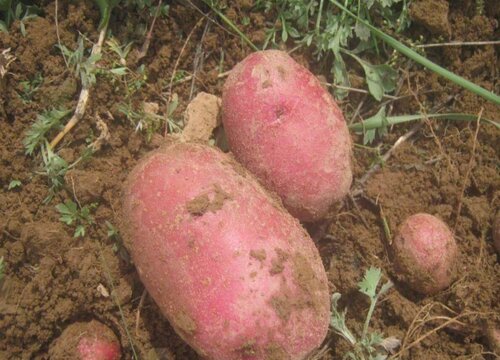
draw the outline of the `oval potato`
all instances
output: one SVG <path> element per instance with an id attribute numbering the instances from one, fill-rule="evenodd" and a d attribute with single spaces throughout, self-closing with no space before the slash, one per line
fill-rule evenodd
<path id="1" fill-rule="evenodd" d="M 261 180 L 267 188 L 277 193 L 290 213 L 302 221 L 314 221 L 323 218 L 333 204 L 343 198 L 348 192 L 352 181 L 351 158 L 351 141 L 347 126 L 341 111 L 330 95 L 311 72 L 296 62 L 284 52 L 275 50 L 254 52 L 234 67 L 225 83 L 222 98 L 222 119 L 230 148 L 237 160 L 245 166 Z"/>
<path id="2" fill-rule="evenodd" d="M 221 360 L 250 359 L 302 359 L 322 342 L 326 335 L 329 321 L 329 297 L 325 271 L 314 243 L 298 222 L 284 210 L 279 202 L 271 197 L 252 176 L 229 156 L 211 147 L 199 144 L 174 143 L 151 153 L 139 162 L 128 177 L 124 191 L 122 225 L 125 241 L 144 285 L 179 335 L 204 358 Z"/>
<path id="3" fill-rule="evenodd" d="M 448 287 L 452 282 L 458 255 L 458 249 L 453 234 L 446 224 L 435 216 L 423 213 L 419 213 L 408 217 L 400 226 L 392 244 L 394 252 L 395 267 L 398 277 L 409 284 L 411 288 L 423 294 L 433 294 Z"/>

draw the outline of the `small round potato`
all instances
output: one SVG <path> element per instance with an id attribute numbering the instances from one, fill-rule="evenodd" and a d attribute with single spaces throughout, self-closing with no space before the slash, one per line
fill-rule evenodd
<path id="1" fill-rule="evenodd" d="M 433 294 L 448 287 L 452 283 L 458 252 L 457 246 L 453 234 L 445 223 L 436 217 L 425 213 L 420 213 L 408 217 L 401 225 L 393 242 L 395 268 L 397 277 L 408 283 L 412 289 L 423 294 Z"/>

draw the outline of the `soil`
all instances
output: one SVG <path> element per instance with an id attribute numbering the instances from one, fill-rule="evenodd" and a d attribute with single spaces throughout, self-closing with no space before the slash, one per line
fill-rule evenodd
<path id="1" fill-rule="evenodd" d="M 195 352 L 178 337 L 143 288 L 119 238 L 111 233 L 109 225 L 117 225 L 121 184 L 138 159 L 161 143 L 164 129 L 149 125 L 154 135 L 138 132 L 117 106 L 128 100 L 123 84 L 99 73 L 85 116 L 58 147 L 58 154 L 70 164 L 79 158 L 99 133 L 96 118 L 104 119 L 110 136 L 99 150 L 66 173 L 64 187 L 49 204 L 45 202 L 50 184 L 40 172 L 41 155 L 25 156 L 22 140 L 39 113 L 51 107 L 75 108 L 80 87 L 60 56 L 54 16 L 56 1 L 42 1 L 43 15 L 26 22 L 26 37 L 16 21 L 8 34 L 0 32 L 0 51 L 9 47 L 16 58 L 0 85 L 0 240 L 0 256 L 5 258 L 5 276 L 0 285 L 0 359 L 48 359 L 50 346 L 71 323 L 98 320 L 112 329 L 122 345 L 125 360 L 133 358 L 135 350 L 139 359 L 199 359 Z M 476 123 L 426 121 L 418 133 L 399 147 L 385 164 L 362 184 L 360 180 L 379 159 L 374 151 L 355 146 L 354 163 L 356 196 L 345 200 L 327 222 L 309 226 L 329 275 L 330 291 L 341 293 L 340 307 L 347 307 L 347 325 L 357 334 L 362 328 L 369 303 L 356 288 L 368 266 L 381 267 L 385 277 L 396 281 L 395 287 L 384 296 L 374 312 L 371 327 L 385 335 L 400 338 L 410 349 L 401 354 L 401 359 L 494 359 L 490 327 L 500 320 L 499 260 L 493 244 L 491 223 L 500 206 L 499 129 L 482 122 L 476 135 Z M 146 12 L 132 15 L 116 11 L 109 27 L 121 43 L 131 39 L 135 41 L 126 65 L 135 71 L 144 65 L 147 81 L 130 99 L 135 105 L 159 103 L 159 114 L 165 116 L 170 93 L 170 78 L 174 68 L 192 73 L 195 60 L 199 65 L 194 80 L 175 82 L 171 90 L 179 95 L 179 105 L 172 117 L 180 120 L 189 101 L 200 91 L 220 96 L 225 78 L 218 76 L 253 51 L 236 36 L 205 18 L 190 6 L 173 3 L 168 17 L 158 18 L 147 55 L 138 61 L 137 54 L 144 40 L 139 30 L 151 20 Z M 459 278 L 446 290 L 425 298 L 400 284 L 391 263 L 388 248 L 399 224 L 409 215 L 424 211 L 442 218 L 453 230 L 460 250 Z M 443 41 L 482 41 L 500 38 L 498 23 L 499 7 L 495 0 L 485 1 L 483 15 L 476 15 L 475 0 L 441 1 L 414 0 L 412 12 L 415 21 L 407 34 L 414 37 L 423 36 L 424 43 Z M 398 100 L 390 103 L 393 114 L 415 114 L 422 109 L 479 114 L 482 109 L 482 117 L 499 121 L 498 107 L 414 65 L 407 67 Z M 473 82 L 498 93 L 498 47 L 490 46 L 439 47 L 427 49 L 426 56 Z M 62 44 L 74 49 L 80 32 L 96 42 L 99 13 L 91 1 L 69 3 L 59 1 L 59 33 Z M 264 41 L 266 14 L 251 11 L 251 1 L 232 1 L 224 12 L 258 45 Z M 61 222 L 55 205 L 70 199 L 83 206 L 95 203 L 92 213 L 94 223 L 86 226 L 86 236 L 74 238 L 74 227 Z M 332 332 L 325 341 L 329 350 L 318 359 L 341 359 L 350 345 Z M 366 110 L 373 100 L 353 92 L 339 104 L 349 120 L 363 98 Z M 395 127 L 377 143 L 384 154 L 413 124 Z M 44 77 L 41 87 L 27 100 L 22 98 L 21 82 L 34 79 L 39 73 Z M 304 49 L 292 55 L 319 75 L 331 79 Z M 105 68 L 114 56 L 109 51 L 101 62 Z M 437 331 L 430 332 L 455 316 L 460 317 Z M 279 349 L 270 352 L 269 359 L 281 359 Z M 13 179 L 22 181 L 20 186 L 8 190 Z M 277 273 L 283 259 L 279 258 L 274 267 Z M 225 143 L 218 129 L 217 142 Z M 353 134 L 353 141 L 361 143 L 362 139 Z M 384 230 L 384 219 L 391 234 Z M 353 72 L 353 79 L 362 74 Z"/>

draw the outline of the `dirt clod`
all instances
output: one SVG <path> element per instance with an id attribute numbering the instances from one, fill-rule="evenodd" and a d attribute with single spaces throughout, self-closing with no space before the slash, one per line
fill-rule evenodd
<path id="1" fill-rule="evenodd" d="M 182 132 L 181 139 L 183 141 L 207 141 L 211 136 L 213 131 L 220 123 L 219 115 L 221 103 L 221 99 L 214 95 L 203 92 L 200 92 L 189 104 L 186 109 L 184 121 L 185 126 Z"/>

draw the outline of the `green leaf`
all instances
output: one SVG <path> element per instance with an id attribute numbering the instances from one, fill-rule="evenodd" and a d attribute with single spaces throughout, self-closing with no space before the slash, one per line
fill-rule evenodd
<path id="1" fill-rule="evenodd" d="M 127 74 L 127 68 L 125 67 L 117 67 L 119 68 L 114 68 L 109 71 L 115 75 L 122 76 Z"/>
<path id="2" fill-rule="evenodd" d="M 62 203 L 55 206 L 58 211 L 61 215 L 62 216 L 58 219 L 68 225 L 70 225 L 74 222 L 75 222 L 78 217 L 78 215 L 77 204 L 70 200 L 68 200 L 64 203 Z"/>
<path id="3" fill-rule="evenodd" d="M 364 42 L 366 42 L 369 40 L 370 36 L 371 33 L 369 28 L 361 22 L 357 21 L 354 29 L 356 34 L 358 38 Z"/>
<path id="4" fill-rule="evenodd" d="M 377 286 L 381 278 L 381 270 L 377 268 L 371 267 L 365 273 L 364 277 L 362 281 L 358 283 L 359 291 L 368 296 L 372 299 L 375 298 Z"/>
<path id="5" fill-rule="evenodd" d="M 391 281 L 387 281 L 389 282 L 384 283 L 381 288 L 378 294 L 379 297 L 383 295 L 390 289 L 393 287 L 393 283 Z"/>
<path id="6" fill-rule="evenodd" d="M 350 84 L 345 63 L 341 55 L 339 54 L 334 57 L 333 68 L 332 66 L 334 81 L 335 85 L 340 85 L 344 87 L 350 87 Z M 343 89 L 335 88 L 335 94 L 337 98 L 341 99 L 348 95 L 348 89 Z"/>
<path id="7" fill-rule="evenodd" d="M 25 155 L 32 155 L 36 148 L 42 144 L 46 139 L 46 134 L 51 130 L 60 126 L 61 120 L 71 112 L 70 110 L 64 110 L 53 109 L 48 111 L 45 111 L 41 114 L 37 115 L 37 119 L 36 121 L 27 132 L 25 137 L 23 140 L 23 144 L 25 147 Z"/>
<path id="8" fill-rule="evenodd" d="M 107 236 L 109 237 L 113 237 L 118 236 L 118 231 L 110 222 L 106 220 L 105 223 L 108 229 L 107 232 Z"/>
<path id="9" fill-rule="evenodd" d="M 398 73 L 387 64 L 373 65 L 363 60 L 350 51 L 344 50 L 342 51 L 353 58 L 363 67 L 366 77 L 366 79 L 370 93 L 376 100 L 381 101 L 385 94 L 394 90 L 396 86 L 397 77 Z"/>
<path id="10" fill-rule="evenodd" d="M 78 225 L 75 230 L 74 235 L 73 237 L 77 238 L 78 237 L 84 237 L 85 235 L 85 227 L 82 225 Z"/>
<path id="11" fill-rule="evenodd" d="M 11 181 L 8 186 L 8 190 L 15 189 L 13 188 L 20 187 L 22 185 L 21 181 L 16 179 L 15 179 Z"/>
<path id="12" fill-rule="evenodd" d="M 383 88 L 385 93 L 388 93 L 394 91 L 396 87 L 398 76 L 398 72 L 387 64 L 381 64 L 377 65 L 371 65 L 377 73 L 381 80 Z"/>
<path id="13" fill-rule="evenodd" d="M 354 346 L 357 342 L 355 337 L 347 327 L 345 323 L 345 312 L 339 312 L 337 309 L 338 305 L 338 301 L 342 295 L 338 293 L 333 293 L 331 300 L 332 315 L 331 316 L 330 324 L 333 328 L 335 332 L 343 337 L 347 340 Z"/>

